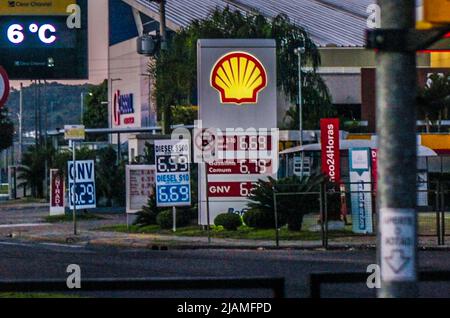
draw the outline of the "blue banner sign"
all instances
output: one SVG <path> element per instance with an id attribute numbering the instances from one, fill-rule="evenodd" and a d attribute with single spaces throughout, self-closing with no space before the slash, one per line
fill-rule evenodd
<path id="1" fill-rule="evenodd" d="M 95 176 L 95 168 L 94 161 L 91 160 L 87 161 L 76 161 L 76 179 L 75 176 L 75 171 L 73 161 L 68 161 L 68 166 L 69 202 L 71 210 L 74 204 L 73 199 L 73 194 L 74 184 L 76 184 L 75 189 L 75 203 L 77 209 L 83 209 L 96 208 L 96 199 Z"/>
<path id="2" fill-rule="evenodd" d="M 190 169 L 190 143 L 186 140 L 156 140 L 155 145 L 156 182 L 156 189 L 157 207 L 163 207 L 191 206 Z"/>

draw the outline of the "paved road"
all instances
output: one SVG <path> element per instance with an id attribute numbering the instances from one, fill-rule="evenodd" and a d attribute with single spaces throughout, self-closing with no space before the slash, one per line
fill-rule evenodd
<path id="1" fill-rule="evenodd" d="M 83 278 L 99 278 L 182 277 L 220 277 L 235 276 L 246 277 L 259 276 L 286 277 L 286 293 L 288 297 L 308 297 L 308 276 L 310 272 L 331 271 L 335 272 L 348 271 L 365 271 L 367 265 L 374 262 L 376 254 L 372 251 L 304 251 L 292 250 L 274 251 L 264 250 L 260 251 L 232 250 L 178 250 L 160 251 L 75 247 L 28 243 L 18 243 L 14 241 L 0 241 L 0 279 L 33 279 L 66 278 L 66 267 L 70 264 L 77 264 L 81 266 Z M 117 296 L 182 297 L 271 297 L 271 292 L 262 290 L 242 291 L 212 291 L 197 292 L 162 292 L 142 294 L 129 293 Z M 362 285 L 344 285 L 327 287 L 324 291 L 324 297 L 370 297 L 375 294 Z M 428 270 L 433 269 L 445 270 L 450 267 L 450 252 L 420 252 L 421 267 Z M 450 283 L 444 284 L 423 285 L 423 295 L 433 297 L 450 297 Z M 100 293 L 95 296 L 110 295 Z"/>
<path id="2" fill-rule="evenodd" d="M 12 224 L 35 223 L 43 222 L 43 218 L 48 215 L 48 205 L 38 204 L 28 204 L 13 206 L 15 205 L 10 205 L 0 204 L 0 225 Z"/>

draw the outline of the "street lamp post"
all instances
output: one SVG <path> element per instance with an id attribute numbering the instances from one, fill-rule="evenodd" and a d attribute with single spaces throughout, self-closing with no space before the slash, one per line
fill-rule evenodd
<path id="1" fill-rule="evenodd" d="M 298 47 L 299 48 L 295 49 L 295 54 L 297 54 L 298 58 L 298 106 L 299 134 L 300 146 L 303 146 L 303 120 L 302 93 L 302 60 L 301 56 L 305 53 L 305 47 L 303 42 L 303 45 Z M 302 152 L 301 162 L 300 175 L 303 176 L 304 160 L 304 152 Z"/>

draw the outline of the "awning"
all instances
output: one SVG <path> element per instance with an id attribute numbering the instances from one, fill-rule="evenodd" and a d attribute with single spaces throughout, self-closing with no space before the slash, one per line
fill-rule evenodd
<path id="1" fill-rule="evenodd" d="M 375 140 L 340 140 L 340 150 L 348 150 L 351 148 L 367 148 L 376 149 L 377 145 Z M 284 151 L 280 152 L 281 155 L 294 153 L 306 151 L 321 151 L 321 143 L 316 143 L 314 144 L 310 144 L 302 146 L 298 146 L 284 150 Z M 437 156 L 436 152 L 430 148 L 426 147 L 427 146 L 418 145 L 418 157 L 428 157 Z"/>

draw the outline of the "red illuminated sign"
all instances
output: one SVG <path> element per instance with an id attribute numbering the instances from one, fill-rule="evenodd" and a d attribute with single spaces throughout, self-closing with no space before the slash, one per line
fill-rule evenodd
<path id="1" fill-rule="evenodd" d="M 63 207 L 65 206 L 64 201 L 64 180 L 60 175 L 58 170 L 52 170 L 51 173 L 51 207 Z"/>
<path id="2" fill-rule="evenodd" d="M 217 197 L 248 197 L 253 189 L 256 183 L 252 182 L 208 182 L 208 196 L 212 198 Z"/>
<path id="3" fill-rule="evenodd" d="M 209 164 L 207 164 L 208 174 L 213 175 L 226 175 L 233 174 L 256 175 L 260 174 L 262 175 L 273 174 L 272 161 L 268 159 L 251 159 L 249 160 L 232 160 L 220 161 Z"/>
<path id="4" fill-rule="evenodd" d="M 340 153 L 339 130 L 339 119 L 335 118 L 329 118 L 327 119 L 321 119 L 320 123 L 321 129 L 321 148 L 322 168 L 322 172 L 329 177 L 329 181 L 336 183 L 340 183 Z"/>

